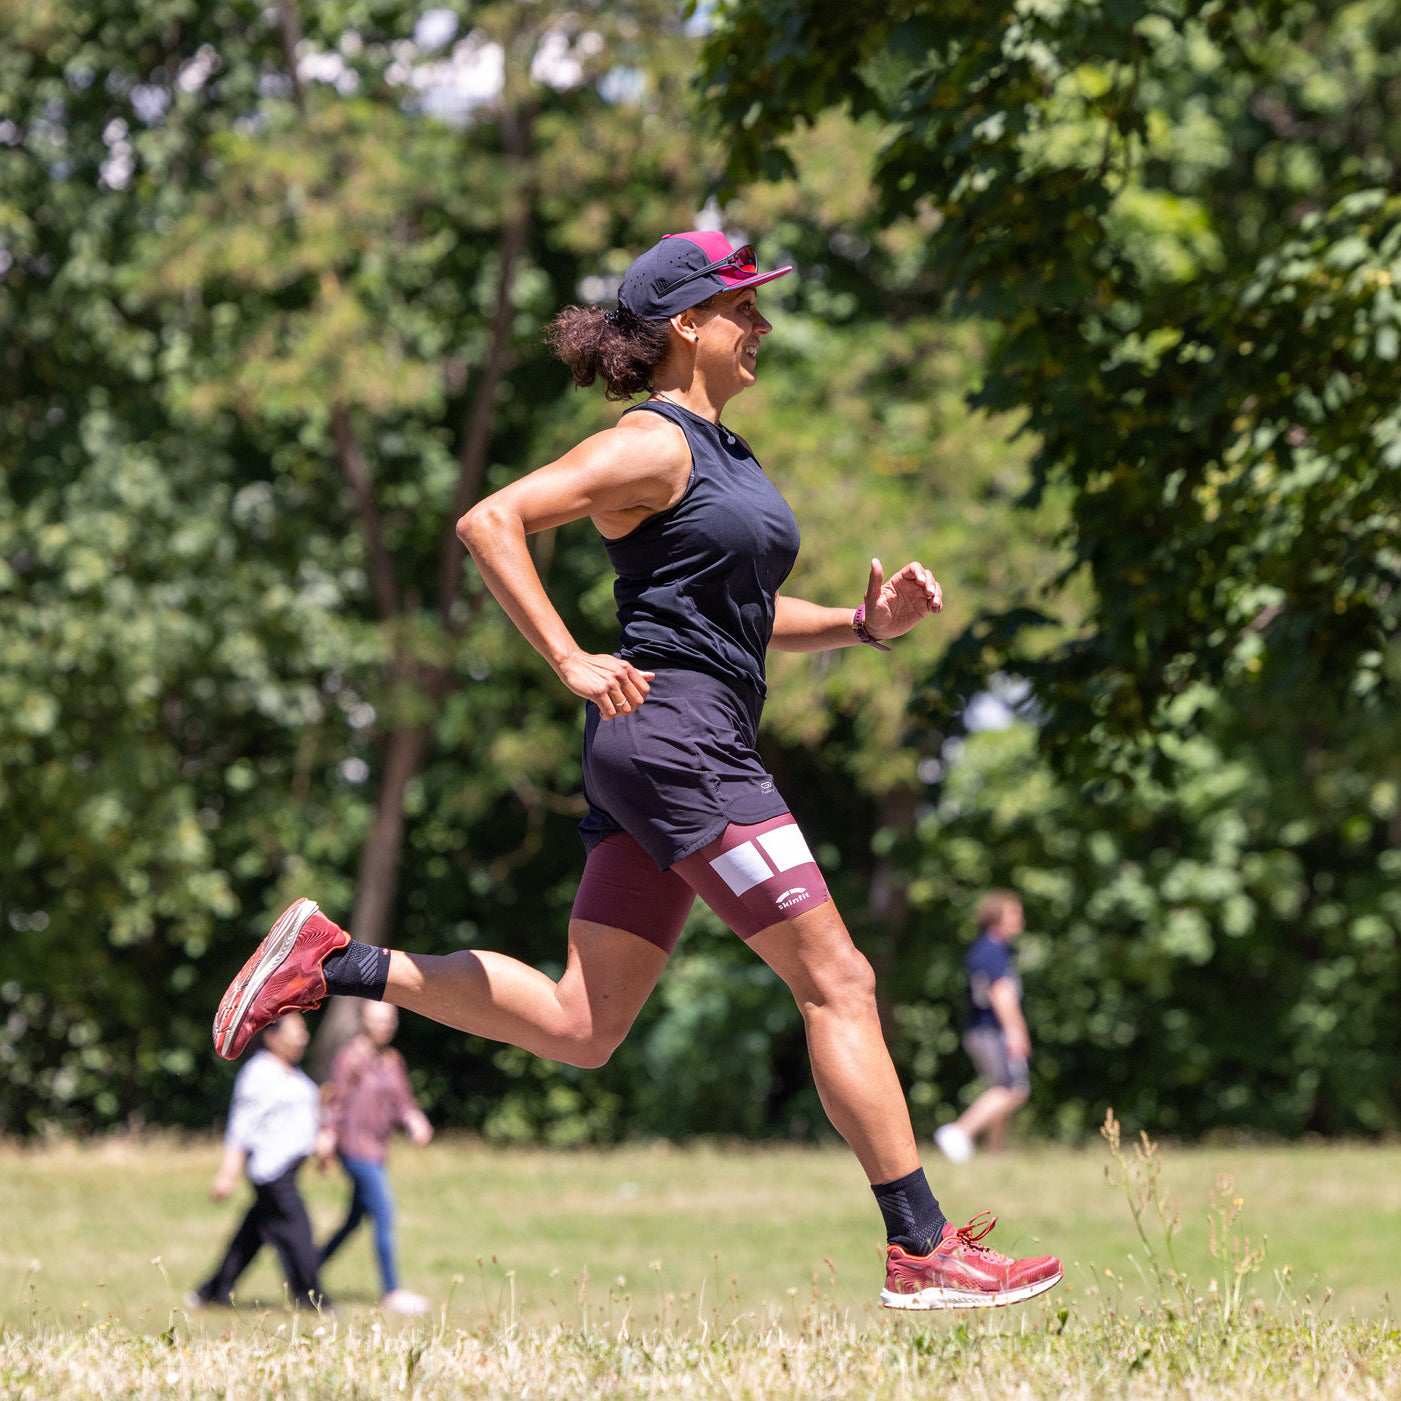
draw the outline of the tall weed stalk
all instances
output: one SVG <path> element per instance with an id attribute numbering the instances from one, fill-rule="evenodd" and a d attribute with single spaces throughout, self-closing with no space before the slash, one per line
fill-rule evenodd
<path id="1" fill-rule="evenodd" d="M 1106 1179 L 1123 1192 L 1142 1246 L 1144 1257 L 1165 1309 L 1172 1315 L 1178 1308 L 1183 1321 L 1199 1321 L 1204 1311 L 1217 1310 L 1224 1329 L 1239 1321 L 1250 1278 L 1259 1271 L 1265 1256 L 1265 1243 L 1254 1246 L 1238 1225 L 1244 1203 L 1228 1174 L 1219 1174 L 1208 1196 L 1208 1251 L 1221 1270 L 1224 1283 L 1221 1287 L 1212 1278 L 1206 1299 L 1199 1297 L 1176 1259 L 1174 1240 L 1181 1230 L 1181 1213 L 1176 1201 L 1169 1197 L 1161 1177 L 1162 1161 L 1157 1145 L 1142 1130 L 1129 1153 L 1125 1151 L 1120 1124 L 1110 1107 L 1101 1130 L 1112 1160 L 1105 1168 Z M 1154 1234 L 1161 1239 L 1161 1247 L 1154 1244 Z M 1175 1294 L 1176 1308 L 1169 1302 Z"/>

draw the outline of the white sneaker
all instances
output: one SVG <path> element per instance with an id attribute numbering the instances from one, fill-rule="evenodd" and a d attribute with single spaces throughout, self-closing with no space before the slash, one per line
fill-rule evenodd
<path id="1" fill-rule="evenodd" d="M 430 1301 L 425 1297 L 407 1290 L 400 1288 L 385 1294 L 379 1303 L 382 1311 L 408 1315 L 423 1315 L 429 1311 Z"/>
<path id="2" fill-rule="evenodd" d="M 970 1136 L 954 1123 L 948 1123 L 937 1129 L 934 1135 L 935 1144 L 952 1163 L 963 1164 L 970 1160 L 974 1153 L 974 1145 Z"/>

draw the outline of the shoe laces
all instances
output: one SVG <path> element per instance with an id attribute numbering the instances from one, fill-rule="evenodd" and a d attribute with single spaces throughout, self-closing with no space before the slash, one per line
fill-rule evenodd
<path id="1" fill-rule="evenodd" d="M 979 1213 L 967 1223 L 956 1230 L 956 1236 L 961 1246 L 989 1263 L 999 1265 L 1013 1263 L 1009 1258 L 991 1247 L 981 1243 L 996 1225 L 997 1217 L 986 1210 Z"/>

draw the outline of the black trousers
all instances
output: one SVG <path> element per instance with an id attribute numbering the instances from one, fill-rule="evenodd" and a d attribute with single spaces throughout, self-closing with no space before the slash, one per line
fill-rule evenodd
<path id="1" fill-rule="evenodd" d="M 265 1184 L 254 1184 L 255 1198 L 228 1246 L 223 1259 L 211 1278 L 196 1292 L 204 1302 L 228 1303 L 235 1285 L 264 1244 L 271 1246 L 279 1257 L 293 1301 L 323 1307 L 329 1303 L 320 1286 L 318 1253 L 314 1245 L 310 1220 L 295 1181 L 301 1163 L 300 1159 L 279 1177 Z"/>

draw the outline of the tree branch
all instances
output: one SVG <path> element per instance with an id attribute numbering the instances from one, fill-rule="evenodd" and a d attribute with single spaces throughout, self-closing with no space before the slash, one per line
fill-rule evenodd
<path id="1" fill-rule="evenodd" d="M 374 501 L 371 479 L 352 427 L 348 411 L 342 403 L 332 406 L 331 421 L 333 440 L 342 472 L 353 494 L 366 539 L 372 582 L 381 618 L 386 620 L 400 616 L 402 609 L 391 559 L 384 542 L 378 513 Z"/>
<path id="2" fill-rule="evenodd" d="M 471 402 L 458 455 L 460 473 L 446 524 L 440 560 L 438 604 L 441 621 L 450 634 L 460 633 L 463 624 L 453 619 L 453 606 L 459 594 L 465 566 L 465 552 L 455 534 L 456 522 L 478 498 L 485 469 L 500 386 L 511 364 L 510 335 L 515 308 L 511 293 L 515 266 L 524 248 L 534 211 L 536 190 L 525 174 L 529 155 L 532 108 L 522 107 L 519 111 L 502 113 L 502 134 L 506 152 L 519 173 L 517 209 L 503 224 L 498 245 L 498 288 L 488 352 Z"/>
<path id="3" fill-rule="evenodd" d="M 277 4 L 283 48 L 288 73 L 292 86 L 293 102 L 299 113 L 305 115 L 306 110 L 304 89 L 298 71 L 298 49 L 303 38 L 294 0 L 277 0 Z"/>

